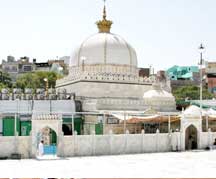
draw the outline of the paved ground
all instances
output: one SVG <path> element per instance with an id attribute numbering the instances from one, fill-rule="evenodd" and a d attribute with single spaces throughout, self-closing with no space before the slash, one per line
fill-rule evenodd
<path id="1" fill-rule="evenodd" d="M 203 151 L 181 152 L 149 154 L 130 155 L 112 156 L 90 157 L 83 157 L 69 158 L 54 160 L 10 160 L 0 161 L 0 173 L 1 177 L 12 177 L 16 178 L 21 177 L 39 177 L 43 178 L 48 177 L 73 177 L 82 178 L 86 177 L 90 178 L 97 177 L 127 177 L 179 177 L 177 178 L 185 177 L 216 177 L 216 150 L 213 151 Z"/>

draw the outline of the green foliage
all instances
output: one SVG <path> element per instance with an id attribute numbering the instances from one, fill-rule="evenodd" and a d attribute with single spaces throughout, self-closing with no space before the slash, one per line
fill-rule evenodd
<path id="1" fill-rule="evenodd" d="M 174 90 L 173 91 L 173 95 L 175 96 L 176 100 L 186 100 L 184 99 L 193 100 L 199 100 L 200 98 L 200 88 L 196 86 L 185 86 L 178 88 Z M 203 88 L 203 99 L 211 99 L 215 96 L 213 94 L 209 93 L 207 89 L 205 88 Z"/>
<path id="2" fill-rule="evenodd" d="M 0 83 L 0 91 L 4 88 L 8 88 L 8 86 L 2 83 Z"/>
<path id="3" fill-rule="evenodd" d="M 17 79 L 16 86 L 18 88 L 23 88 L 21 89 L 30 88 L 34 89 L 41 88 L 45 88 L 45 83 L 44 79 L 47 78 L 48 80 L 49 87 L 55 88 L 56 80 L 58 79 L 58 75 L 54 72 L 50 72 L 38 71 L 39 72 L 31 73 L 27 73 L 21 76 Z"/>
<path id="4" fill-rule="evenodd" d="M 0 90 L 3 88 L 11 88 L 12 86 L 12 81 L 8 73 L 7 73 L 0 71 Z"/>

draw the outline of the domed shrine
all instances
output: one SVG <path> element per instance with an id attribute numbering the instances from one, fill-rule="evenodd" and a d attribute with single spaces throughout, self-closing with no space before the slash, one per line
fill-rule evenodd
<path id="1" fill-rule="evenodd" d="M 104 5 L 102 20 L 96 22 L 99 31 L 85 40 L 76 48 L 71 56 L 69 70 L 69 75 L 58 81 L 56 87 L 61 90 L 65 89 L 69 92 L 75 94 L 76 98 L 82 101 L 82 107 L 83 111 L 113 110 L 144 111 L 149 108 L 155 107 L 155 105 L 151 106 L 151 99 L 155 100 L 158 96 L 151 98 L 145 98 L 146 92 L 152 89 L 152 84 L 156 82 L 155 77 L 139 77 L 139 71 L 136 52 L 135 50 L 125 39 L 118 35 L 111 33 L 111 27 L 113 22 L 107 19 L 106 6 Z M 167 101 L 166 97 L 162 97 L 160 100 L 168 102 L 170 107 L 163 106 L 163 108 L 155 108 L 164 111 L 175 111 L 175 98 L 170 93 L 169 99 L 172 99 Z M 159 93 L 156 94 L 160 96 L 165 94 Z"/>

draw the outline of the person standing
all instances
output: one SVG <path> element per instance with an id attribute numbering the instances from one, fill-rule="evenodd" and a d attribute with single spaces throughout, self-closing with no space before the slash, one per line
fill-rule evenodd
<path id="1" fill-rule="evenodd" d="M 213 144 L 215 147 L 216 145 L 216 137 L 215 140 Z"/>
<path id="2" fill-rule="evenodd" d="M 44 153 L 44 141 L 42 139 L 41 142 L 40 141 L 38 149 L 39 155 L 40 156 L 42 156 Z"/>
<path id="3" fill-rule="evenodd" d="M 193 138 L 190 134 L 188 142 L 188 150 L 192 150 L 193 148 Z"/>

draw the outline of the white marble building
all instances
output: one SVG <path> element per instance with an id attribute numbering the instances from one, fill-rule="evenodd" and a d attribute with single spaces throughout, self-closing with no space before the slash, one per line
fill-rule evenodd
<path id="1" fill-rule="evenodd" d="M 175 100 L 171 93 L 166 92 L 158 86 L 157 88 L 153 88 L 152 84 L 156 83 L 156 79 L 153 77 L 147 78 L 140 78 L 138 72 L 138 63 L 135 49 L 120 36 L 110 32 L 112 21 L 106 19 L 106 8 L 104 5 L 103 19 L 97 22 L 96 21 L 99 31 L 98 33 L 89 37 L 84 41 L 81 44 L 73 53 L 71 57 L 70 64 L 69 75 L 62 79 L 57 81 L 56 89 L 66 89 L 68 92 L 75 93 L 77 99 L 81 99 L 83 107 L 83 111 L 114 110 L 143 111 L 149 108 L 153 108 L 158 111 L 175 111 Z"/>

